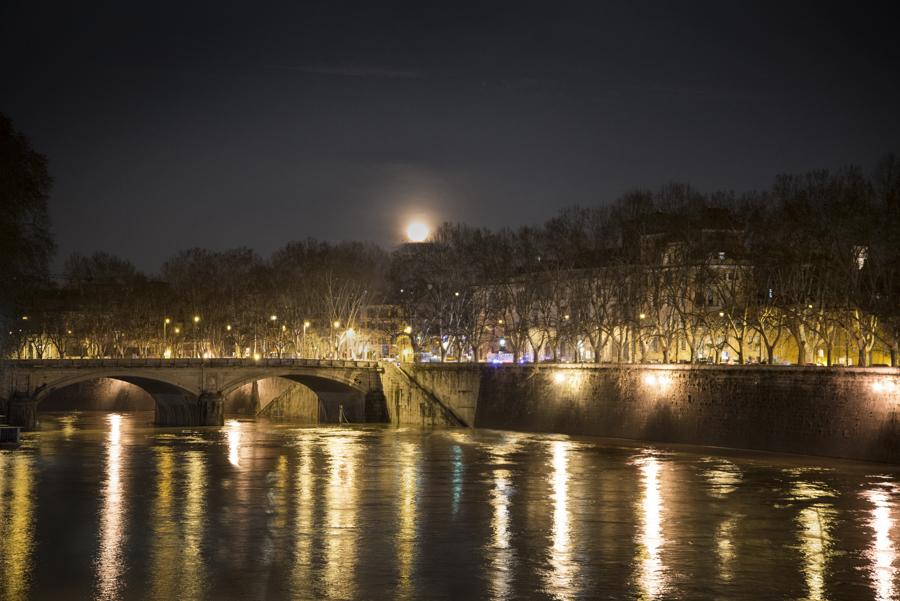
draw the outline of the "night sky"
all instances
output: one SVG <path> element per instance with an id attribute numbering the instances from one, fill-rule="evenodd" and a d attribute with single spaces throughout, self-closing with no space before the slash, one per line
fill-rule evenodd
<path id="1" fill-rule="evenodd" d="M 630 188 L 685 180 L 705 191 L 726 187 L 740 191 L 768 187 L 776 173 L 856 163 L 870 170 L 883 153 L 900 151 L 900 29 L 890 3 L 757 2 L 527 3 L 291 3 L 281 8 L 261 3 L 60 3 L 4 0 L 0 5 L 0 108 L 48 159 L 55 182 L 50 207 L 62 259 L 69 253 L 105 250 L 128 258 L 149 272 L 181 248 L 249 246 L 266 255 L 289 240 L 307 237 L 372 240 L 388 247 L 400 240 L 403 222 L 414 215 L 494 227 L 542 222 L 564 205 L 606 203 Z"/>

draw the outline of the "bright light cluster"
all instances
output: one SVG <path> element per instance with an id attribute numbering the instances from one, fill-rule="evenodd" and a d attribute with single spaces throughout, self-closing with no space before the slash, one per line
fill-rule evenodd
<path id="1" fill-rule="evenodd" d="M 650 388 L 655 388 L 661 391 L 665 391 L 671 386 L 672 380 L 670 375 L 666 374 L 660 374 L 648 373 L 643 375 L 643 383 Z"/>
<path id="2" fill-rule="evenodd" d="M 884 394 L 890 394 L 895 392 L 898 388 L 896 384 L 893 380 L 889 379 L 882 380 L 877 380 L 872 383 L 872 390 L 877 393 Z"/>

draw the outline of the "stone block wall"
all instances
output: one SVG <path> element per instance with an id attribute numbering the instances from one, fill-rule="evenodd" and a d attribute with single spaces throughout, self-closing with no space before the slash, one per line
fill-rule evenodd
<path id="1" fill-rule="evenodd" d="M 900 370 L 892 368 L 833 368 L 758 366 L 556 366 L 546 365 L 504 366 L 430 365 L 408 367 L 417 381 L 449 405 L 467 406 L 475 398 L 475 427 L 609 437 L 818 455 L 900 463 Z"/>

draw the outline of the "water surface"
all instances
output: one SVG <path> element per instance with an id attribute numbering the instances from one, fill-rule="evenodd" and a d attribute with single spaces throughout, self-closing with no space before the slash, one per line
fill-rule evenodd
<path id="1" fill-rule="evenodd" d="M 27 435 L 21 449 L 0 451 L 0 599 L 469 599 L 896 599 L 900 595 L 897 514 L 900 470 L 890 466 L 772 455 L 620 443 L 591 439 L 477 430 L 423 430 L 386 427 L 306 427 L 231 419 L 222 429 L 152 428 L 150 413 L 43 413 L 43 431 Z"/>

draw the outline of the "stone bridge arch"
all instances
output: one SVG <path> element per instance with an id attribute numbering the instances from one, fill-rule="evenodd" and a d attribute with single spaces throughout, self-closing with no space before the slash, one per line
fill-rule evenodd
<path id="1" fill-rule="evenodd" d="M 187 384 L 155 374 L 151 376 L 142 376 L 118 373 L 97 372 L 89 375 L 67 378 L 36 392 L 33 399 L 39 411 L 41 402 L 54 392 L 81 382 L 105 378 L 125 382 L 136 386 L 144 391 L 153 399 L 154 409 L 154 423 L 160 425 L 212 425 L 204 415 L 201 394 Z"/>
<path id="2" fill-rule="evenodd" d="M 316 416 L 315 421 L 337 421 L 339 405 L 344 405 L 346 413 L 352 421 L 379 422 L 387 422 L 387 413 L 380 378 L 377 373 L 364 370 L 283 369 L 266 369 L 241 374 L 225 381 L 221 393 L 224 398 L 248 385 L 270 379 L 282 379 L 302 386 L 314 395 L 319 404 L 312 413 Z M 325 409 L 327 415 L 322 415 L 319 411 L 320 407 Z"/>

